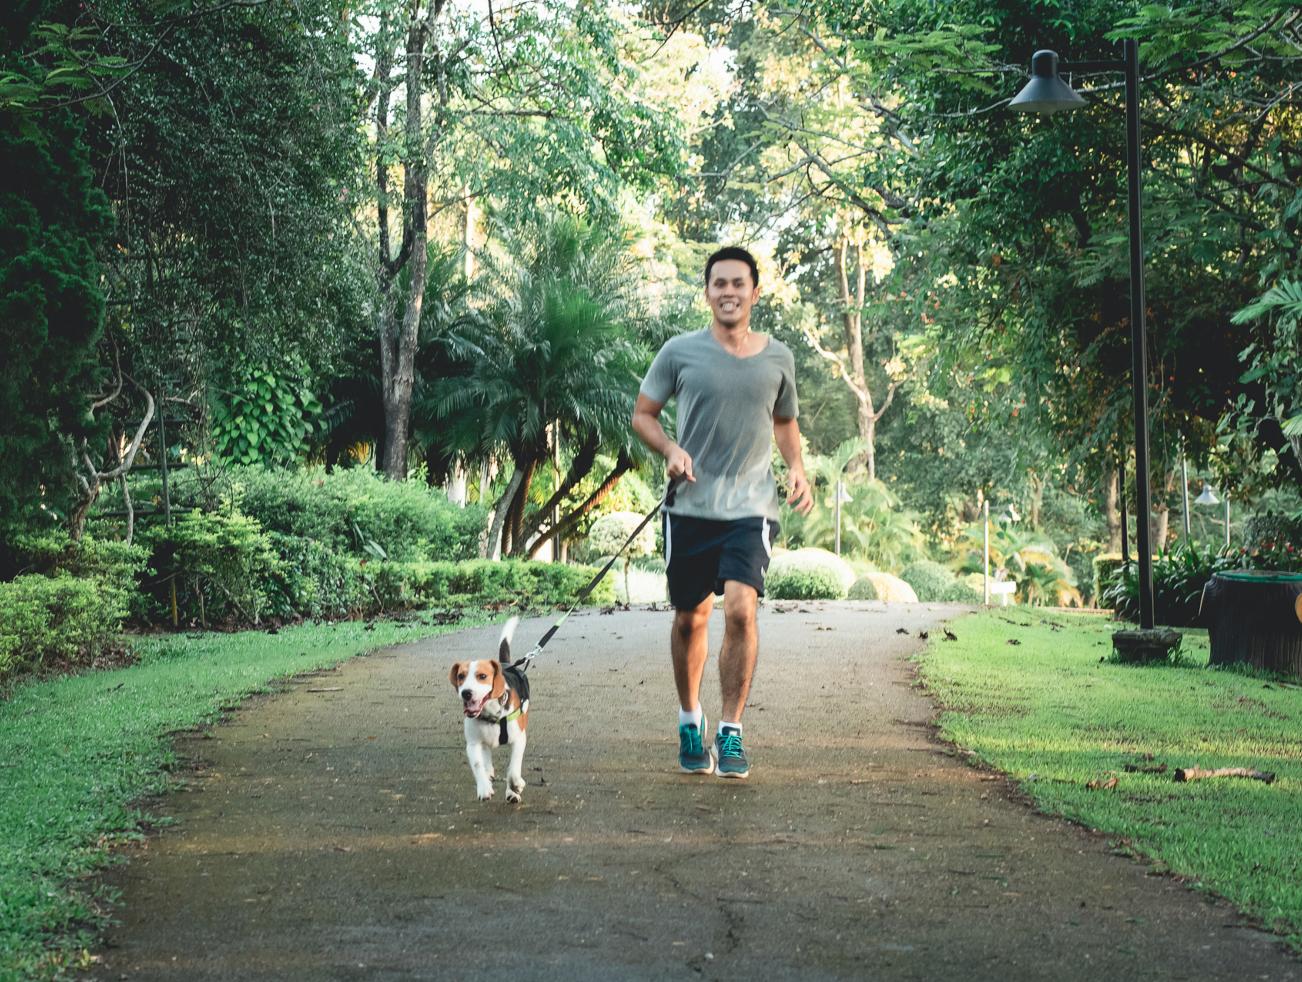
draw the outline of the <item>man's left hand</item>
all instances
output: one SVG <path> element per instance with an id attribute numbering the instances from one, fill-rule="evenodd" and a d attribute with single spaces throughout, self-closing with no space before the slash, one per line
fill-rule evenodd
<path id="1" fill-rule="evenodd" d="M 788 489 L 787 504 L 792 505 L 801 515 L 806 515 L 812 510 L 814 503 L 811 486 L 803 470 L 790 470 L 787 476 L 787 483 Z"/>

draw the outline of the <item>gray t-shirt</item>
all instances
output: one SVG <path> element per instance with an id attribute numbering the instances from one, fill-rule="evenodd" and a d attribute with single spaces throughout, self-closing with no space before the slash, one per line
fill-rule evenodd
<path id="1" fill-rule="evenodd" d="M 669 339 L 655 357 L 639 391 L 661 405 L 676 397 L 677 442 L 692 458 L 695 481 L 679 485 L 673 506 L 665 509 L 675 514 L 717 520 L 762 516 L 777 521 L 779 500 L 771 465 L 773 417 L 795 418 L 798 413 L 793 354 L 782 342 L 770 337 L 764 350 L 743 359 L 727 352 L 714 338 L 709 327 Z"/>

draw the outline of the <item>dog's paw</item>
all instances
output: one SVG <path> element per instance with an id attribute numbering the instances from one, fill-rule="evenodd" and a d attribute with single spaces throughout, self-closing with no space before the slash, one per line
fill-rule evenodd
<path id="1" fill-rule="evenodd" d="M 505 796 L 506 803 L 519 804 L 522 800 L 521 792 L 514 789 L 507 789 Z"/>
<path id="2" fill-rule="evenodd" d="M 489 801 L 494 797 L 494 792 L 491 788 L 486 791 L 481 791 L 477 792 L 477 797 L 479 801 Z"/>

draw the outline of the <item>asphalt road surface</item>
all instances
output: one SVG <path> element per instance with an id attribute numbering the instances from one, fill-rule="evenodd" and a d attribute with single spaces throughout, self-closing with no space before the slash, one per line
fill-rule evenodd
<path id="1" fill-rule="evenodd" d="M 1032 811 L 1003 779 L 967 764 L 931 733 L 933 706 L 913 684 L 909 656 L 923 645 L 917 636 L 959 612 L 943 605 L 784 603 L 760 611 L 761 659 L 744 722 L 752 776 L 745 782 L 679 774 L 676 765 L 676 705 L 668 658 L 669 612 L 648 610 L 571 616 L 530 672 L 533 694 L 522 806 L 504 803 L 505 748 L 499 750 L 495 801 L 478 803 L 465 757 L 458 700 L 446 677 L 452 661 L 495 653 L 497 629 L 477 629 L 376 653 L 249 703 L 222 726 L 180 739 L 177 749 L 196 766 L 187 790 L 154 805 L 179 820 L 130 854 L 108 880 L 123 891 L 123 907 L 93 976 L 105 979 L 747 980 L 1302 979 L 1302 962 L 1229 908 L 1112 851 L 1104 837 Z M 713 655 L 704 686 L 706 712 L 716 719 L 719 699 Z M 523 622 L 516 645 L 529 645 L 550 622 Z M 716 611 L 710 642 L 716 652 L 723 623 Z"/>

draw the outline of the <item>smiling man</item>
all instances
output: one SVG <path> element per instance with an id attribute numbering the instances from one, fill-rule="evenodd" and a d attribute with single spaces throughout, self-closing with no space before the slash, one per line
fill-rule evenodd
<path id="1" fill-rule="evenodd" d="M 669 595 L 676 612 L 671 637 L 671 654 L 679 700 L 679 767 L 687 773 L 711 774 L 716 769 L 721 778 L 746 778 L 750 765 L 742 743 L 742 716 L 758 656 L 757 607 L 778 526 L 779 495 L 771 466 L 771 441 L 775 440 L 788 468 L 787 502 L 803 514 L 814 504 L 801 456 L 793 355 L 779 340 L 750 331 L 751 311 L 760 294 L 757 263 L 747 250 L 729 246 L 714 253 L 705 265 L 705 299 L 713 315 L 710 327 L 671 338 L 658 352 L 640 388 L 631 422 L 641 440 L 666 459 L 669 479 L 684 478 L 665 508 L 664 536 Z M 716 593 L 724 598 L 725 630 L 719 665 L 722 695 L 721 719 L 712 748 L 704 743 L 708 726 L 698 698 L 708 650 L 707 626 Z M 660 412 L 671 397 L 677 398 L 676 440 L 669 438 L 659 420 Z"/>

